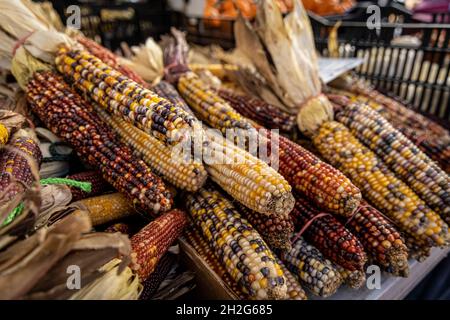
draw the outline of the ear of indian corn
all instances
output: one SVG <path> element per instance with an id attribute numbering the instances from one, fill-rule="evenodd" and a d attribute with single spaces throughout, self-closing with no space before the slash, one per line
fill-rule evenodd
<path id="1" fill-rule="evenodd" d="M 447 224 L 419 198 L 408 186 L 398 179 L 374 153 L 360 143 L 343 124 L 333 121 L 322 125 L 317 136 L 313 140 L 314 144 L 321 154 L 332 164 L 344 172 L 362 191 L 366 199 L 391 218 L 400 229 L 418 240 L 431 245 L 444 245 L 448 243 L 450 238 Z"/>
<path id="2" fill-rule="evenodd" d="M 408 254 L 408 250 L 400 234 L 390 222 L 377 210 L 363 201 L 353 217 L 344 222 L 346 227 L 350 229 L 352 233 L 356 235 L 363 245 L 365 250 L 374 261 L 377 264 L 386 271 L 395 275 L 405 277 L 409 275 Z"/>
<path id="3" fill-rule="evenodd" d="M 120 64 L 117 56 L 112 52 L 106 48 L 94 41 L 81 35 L 77 35 L 76 38 L 77 42 L 83 45 L 85 49 L 105 63 L 109 66 L 115 69 L 121 73 L 125 76 L 145 87 L 149 86 L 138 74 L 128 67 L 124 65 Z"/>
<path id="4" fill-rule="evenodd" d="M 220 135 L 205 129 L 207 139 L 204 145 L 203 154 L 207 155 L 212 149 L 214 154 L 209 160 L 205 160 L 207 170 L 212 180 L 234 198 L 249 208 L 260 213 L 286 215 L 292 210 L 294 203 L 294 199 L 291 192 L 291 187 L 281 175 L 264 162 L 225 139 Z"/>
<path id="5" fill-rule="evenodd" d="M 272 249 L 287 250 L 291 250 L 291 245 L 290 240 L 294 231 L 294 226 L 290 216 L 272 214 L 268 215 L 259 213 L 247 208 L 238 202 L 236 206 L 241 215 L 257 230 L 266 242 Z"/>
<path id="6" fill-rule="evenodd" d="M 172 195 L 167 190 L 161 179 L 152 173 L 150 168 L 141 160 L 133 156 L 131 150 L 120 142 L 108 126 L 95 113 L 91 105 L 84 100 L 65 83 L 61 76 L 51 72 L 42 72 L 35 74 L 27 87 L 27 99 L 32 109 L 53 133 L 61 137 L 75 149 L 81 158 L 100 172 L 105 180 L 111 184 L 114 188 L 128 196 L 135 206 L 151 214 L 167 211 L 172 203 Z"/>
<path id="7" fill-rule="evenodd" d="M 197 252 L 202 258 L 222 280 L 240 299 L 244 300 L 249 298 L 248 294 L 243 293 L 239 287 L 237 282 L 233 280 L 223 264 L 221 264 L 216 256 L 206 242 L 204 238 L 200 235 L 198 230 L 192 225 L 186 229 L 184 234 L 187 239 L 189 243 Z"/>
<path id="8" fill-rule="evenodd" d="M 232 278 L 244 292 L 254 299 L 286 299 L 286 282 L 281 269 L 267 245 L 247 221 L 243 219 L 232 203 L 211 186 L 201 189 L 195 194 L 187 194 L 187 208 L 196 226 L 202 230 L 202 235 Z"/>
<path id="9" fill-rule="evenodd" d="M 76 88 L 85 93 L 109 112 L 116 115 L 140 128 L 166 144 L 173 145 L 185 139 L 188 129 L 196 127 L 196 120 L 183 110 L 173 105 L 165 99 L 158 96 L 152 92 L 108 66 L 100 60 L 86 51 L 77 49 L 69 49 L 65 47 L 61 47 L 55 60 L 57 68 L 61 73 L 72 81 Z"/>
<path id="10" fill-rule="evenodd" d="M 231 105 L 231 107 L 244 116 L 269 129 L 279 129 L 286 132 L 291 132 L 294 128 L 296 124 L 295 116 L 289 114 L 277 107 L 257 98 L 244 95 L 236 94 L 229 90 L 224 90 L 222 89 L 217 93 L 226 101 Z"/>
<path id="11" fill-rule="evenodd" d="M 0 124 L 0 147 L 4 145 L 8 142 L 9 138 L 9 133 L 7 127 L 1 123 Z"/>
<path id="12" fill-rule="evenodd" d="M 29 135 L 25 130 L 18 130 L 11 138 L 8 144 L 0 150 L 0 191 L 1 199 L 0 204 L 6 204 L 17 195 L 25 192 L 26 188 L 30 187 L 35 180 L 31 170 L 33 164 L 28 161 L 35 161 L 38 170 L 42 160 L 42 154 L 39 147 L 38 140 L 33 135 Z"/>
<path id="13" fill-rule="evenodd" d="M 340 222 L 335 217 L 330 215 L 326 215 L 316 218 L 321 212 L 311 205 L 306 200 L 301 197 L 297 196 L 295 206 L 290 214 L 294 222 L 296 231 L 298 231 L 305 227 L 303 237 L 310 243 L 320 250 L 322 254 L 333 262 L 351 271 L 362 270 L 367 261 L 367 257 L 363 247 L 359 240 Z"/>
<path id="14" fill-rule="evenodd" d="M 180 76 L 177 85 L 178 90 L 184 99 L 189 105 L 199 120 L 204 121 L 211 127 L 218 129 L 225 135 L 227 129 L 251 129 L 252 127 L 248 121 L 238 113 L 224 100 L 213 90 L 205 83 L 193 72 L 188 72 Z"/>
<path id="15" fill-rule="evenodd" d="M 136 212 L 131 203 L 125 196 L 119 193 L 112 193 L 109 194 L 83 199 L 73 203 L 73 205 L 88 212 L 93 226 L 100 225 L 127 217 L 136 213 Z"/>
<path id="16" fill-rule="evenodd" d="M 311 201 L 318 207 L 325 211 L 345 216 L 350 216 L 353 211 L 357 208 L 362 197 L 359 189 L 341 172 L 330 165 L 322 161 L 317 157 L 299 145 L 280 135 L 274 141 L 278 140 L 279 173 L 286 178 L 293 189 Z M 267 136 L 267 140 L 271 145 L 272 137 L 277 134 L 260 128 L 260 132 Z"/>
<path id="17" fill-rule="evenodd" d="M 77 180 L 75 181 L 87 182 L 91 184 L 91 192 L 86 192 L 78 188 L 74 187 L 70 187 L 72 195 L 72 201 L 77 201 L 89 197 L 93 197 L 112 190 L 112 187 L 102 178 L 101 174 L 95 171 L 86 171 L 67 176 L 68 179 Z"/>
<path id="18" fill-rule="evenodd" d="M 400 132 L 387 122 L 382 116 L 365 104 L 357 103 L 350 103 L 344 107 L 341 111 L 336 113 L 335 119 L 347 126 L 353 134 L 357 138 L 382 159 L 384 163 L 436 212 L 450 223 L 450 177 Z"/>
<path id="19" fill-rule="evenodd" d="M 119 222 L 117 223 L 115 223 L 107 227 L 104 231 L 104 232 L 113 233 L 119 232 L 126 235 L 131 236 L 131 230 L 130 225 L 126 224 L 128 223 Z"/>
<path id="20" fill-rule="evenodd" d="M 301 237 L 294 242 L 291 251 L 281 253 L 280 257 L 290 271 L 296 276 L 297 276 L 303 286 L 309 289 L 314 294 L 318 296 L 325 297 L 333 295 L 341 285 L 343 280 L 339 272 L 333 264 L 321 254 L 319 250 L 309 244 Z"/>
<path id="21" fill-rule="evenodd" d="M 173 266 L 176 260 L 173 254 L 169 253 L 165 253 L 162 257 L 159 262 L 158 262 L 154 271 L 147 279 L 143 284 L 143 288 L 142 292 L 139 297 L 139 300 L 150 300 L 152 296 L 158 289 L 161 284 L 165 279 Z"/>
<path id="22" fill-rule="evenodd" d="M 133 264 L 132 269 L 138 274 L 140 282 L 144 283 L 153 272 L 158 262 L 175 240 L 181 235 L 184 228 L 187 224 L 188 220 L 186 213 L 178 209 L 174 209 L 160 216 L 143 228 L 130 239 L 132 248 L 132 255 Z"/>
<path id="23" fill-rule="evenodd" d="M 174 149 L 168 146 L 118 117 L 109 115 L 104 110 L 97 109 L 99 116 L 115 130 L 123 141 L 135 151 L 158 175 L 178 188 L 189 191 L 197 191 L 205 182 L 207 177 L 207 173 L 202 163 L 195 160 L 185 159 Z"/>
<path id="24" fill-rule="evenodd" d="M 406 235 L 405 236 L 405 243 L 408 249 L 408 257 L 412 259 L 414 259 L 420 262 L 424 262 L 431 254 L 431 249 L 433 248 L 428 245 L 421 243 L 417 243 L 416 239 L 410 236 Z"/>
<path id="25" fill-rule="evenodd" d="M 338 265 L 337 269 L 341 276 L 345 284 L 349 287 L 353 289 L 358 289 L 364 284 L 366 280 L 365 271 L 363 270 L 359 270 L 351 271 L 342 267 Z"/>

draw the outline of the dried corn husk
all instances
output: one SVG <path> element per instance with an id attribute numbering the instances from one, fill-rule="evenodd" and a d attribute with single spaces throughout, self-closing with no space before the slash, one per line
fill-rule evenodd
<path id="1" fill-rule="evenodd" d="M 23 126 L 26 120 L 24 116 L 15 112 L 7 110 L 4 110 L 0 109 L 0 123 L 4 126 L 5 126 L 8 132 L 8 135 L 11 136 L 15 131 Z"/>
<path id="2" fill-rule="evenodd" d="M 143 288 L 139 281 L 138 276 L 135 275 L 129 267 L 127 267 L 119 274 L 119 268 L 121 263 L 121 259 L 113 259 L 102 267 L 100 271 L 105 273 L 101 277 L 95 280 L 71 296 L 69 300 L 137 300 Z"/>

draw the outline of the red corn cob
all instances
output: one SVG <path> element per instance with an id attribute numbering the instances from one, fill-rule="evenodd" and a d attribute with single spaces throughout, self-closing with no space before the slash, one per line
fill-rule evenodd
<path id="1" fill-rule="evenodd" d="M 167 276 L 176 260 L 174 256 L 170 253 L 166 253 L 157 264 L 155 270 L 148 278 L 143 284 L 143 290 L 140 296 L 139 295 L 139 300 L 150 300 L 152 295 L 156 292 L 161 284 Z"/>
<path id="2" fill-rule="evenodd" d="M 78 188 L 74 187 L 70 187 L 72 195 L 72 200 L 75 201 L 94 196 L 102 194 L 108 191 L 112 190 L 112 188 L 102 177 L 98 172 L 94 171 L 88 171 L 79 173 L 67 176 L 67 178 L 83 182 L 87 182 L 91 183 L 91 192 L 86 192 Z"/>
<path id="3" fill-rule="evenodd" d="M 320 212 L 304 199 L 297 196 L 295 207 L 290 213 L 295 225 L 296 230 L 301 230 L 309 221 L 313 221 L 305 230 L 303 234 L 304 238 L 322 252 L 322 254 L 333 262 L 351 271 L 362 270 L 367 260 L 367 256 L 361 243 L 345 226 L 334 217 L 330 215 L 323 216 L 313 220 Z"/>
<path id="4" fill-rule="evenodd" d="M 132 267 L 137 273 L 141 282 L 144 282 L 154 270 L 157 263 L 171 245 L 181 234 L 188 221 L 187 216 L 182 210 L 175 209 L 157 218 L 142 229 L 130 239 L 133 253 L 131 254 L 134 263 Z"/>

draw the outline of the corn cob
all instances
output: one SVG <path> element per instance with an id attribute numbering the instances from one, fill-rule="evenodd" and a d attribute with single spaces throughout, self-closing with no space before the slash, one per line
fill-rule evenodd
<path id="1" fill-rule="evenodd" d="M 244 116 L 269 129 L 279 129 L 286 132 L 291 132 L 294 128 L 296 124 L 295 116 L 289 114 L 277 107 L 267 103 L 264 101 L 253 97 L 236 94 L 228 90 L 219 90 L 219 96 L 229 103 L 231 107 Z"/>
<path id="2" fill-rule="evenodd" d="M 418 240 L 431 245 L 444 245 L 449 242 L 448 225 L 433 211 L 405 184 L 396 178 L 394 174 L 377 158 L 375 154 L 361 144 L 343 124 L 333 121 L 322 125 L 317 136 L 313 140 L 314 144 L 322 155 L 332 164 L 336 166 L 346 174 L 362 191 L 366 199 L 391 218 L 398 227 Z"/>
<path id="3" fill-rule="evenodd" d="M 175 149 L 168 147 L 156 139 L 118 117 L 109 115 L 103 110 L 97 109 L 100 118 L 112 127 L 118 134 L 122 140 L 137 154 L 160 176 L 175 186 L 184 190 L 191 191 L 197 191 L 205 182 L 207 177 L 207 173 L 202 163 L 195 160 L 188 159 L 184 159 L 177 153 L 175 153 Z"/>
<path id="4" fill-rule="evenodd" d="M 5 144 L 8 142 L 9 138 L 9 133 L 7 127 L 1 123 L 0 124 L 0 146 L 6 145 Z"/>
<path id="5" fill-rule="evenodd" d="M 322 254 L 333 262 L 351 271 L 362 270 L 367 260 L 367 256 L 361 243 L 345 226 L 334 217 L 330 215 L 323 216 L 319 218 L 315 218 L 320 212 L 301 197 L 296 197 L 296 203 L 294 208 L 290 214 L 294 223 L 296 231 L 300 230 L 305 227 L 303 235 L 306 240 L 320 250 Z"/>
<path id="6" fill-rule="evenodd" d="M 307 243 L 301 236 L 293 245 L 293 247 L 290 251 L 281 253 L 280 257 L 290 271 L 297 276 L 301 283 L 315 295 L 326 297 L 333 295 L 341 285 L 343 280 L 339 272 L 332 263 L 332 262 L 322 256 L 319 250 Z"/>
<path id="7" fill-rule="evenodd" d="M 269 214 L 286 215 L 292 210 L 294 203 L 294 199 L 291 193 L 291 187 L 282 176 L 264 162 L 254 157 L 249 153 L 239 148 L 219 135 L 206 129 L 207 142 L 205 148 L 214 151 L 215 155 L 223 156 L 223 159 L 207 161 L 206 168 L 212 180 L 218 184 L 229 194 L 234 198 L 249 208 L 260 213 Z M 204 149 L 205 156 L 209 151 Z"/>
<path id="8" fill-rule="evenodd" d="M 126 235 L 131 236 L 131 230 L 129 225 L 125 223 L 119 222 L 120 223 L 115 223 L 111 225 L 104 230 L 104 232 L 113 233 L 119 232 Z"/>
<path id="9" fill-rule="evenodd" d="M 133 262 L 132 268 L 138 275 L 142 284 L 154 270 L 157 263 L 175 240 L 182 234 L 183 229 L 187 224 L 188 220 L 187 216 L 182 210 L 174 209 L 157 218 L 142 229 L 130 239 L 133 253 L 131 255 Z"/>
<path id="10" fill-rule="evenodd" d="M 360 192 L 344 174 L 330 165 L 323 162 L 317 157 L 299 145 L 280 135 L 277 140 L 279 144 L 279 173 L 286 178 L 293 189 L 314 203 L 315 205 L 323 210 L 345 216 L 349 216 L 357 207 L 362 197 Z M 267 140 L 271 149 L 272 136 L 276 134 L 266 130 L 260 129 L 260 133 L 269 138 Z"/>
<path id="11" fill-rule="evenodd" d="M 305 292 L 293 274 L 289 271 L 281 260 L 277 257 L 276 256 L 276 261 L 280 266 L 283 272 L 284 276 L 286 280 L 288 300 L 307 300 L 307 297 Z"/>
<path id="12" fill-rule="evenodd" d="M 37 139 L 33 132 L 29 129 L 22 129 L 15 133 L 11 138 L 6 147 L 0 149 L 0 204 L 6 204 L 16 196 L 16 195 L 24 193 L 26 189 L 30 187 L 34 181 L 31 166 L 36 165 L 38 170 L 42 160 L 42 156 Z M 36 162 L 34 164 L 29 162 L 29 160 Z"/>
<path id="13" fill-rule="evenodd" d="M 124 65 L 120 64 L 117 56 L 112 52 L 106 48 L 94 41 L 81 35 L 77 35 L 76 38 L 77 42 L 83 45 L 86 50 L 112 68 L 117 70 L 125 76 L 145 87 L 149 86 L 138 74 L 128 67 Z"/>
<path id="14" fill-rule="evenodd" d="M 163 80 L 151 88 L 157 95 L 166 99 L 172 103 L 173 105 L 182 109 L 188 113 L 192 115 L 193 115 L 193 112 L 182 98 L 173 85 Z"/>
<path id="15" fill-rule="evenodd" d="M 194 73 L 192 72 L 187 72 L 180 77 L 177 84 L 177 89 L 199 119 L 205 122 L 212 127 L 221 130 L 222 134 L 225 134 L 227 129 L 251 129 L 251 125 L 223 99 Z"/>
<path id="16" fill-rule="evenodd" d="M 405 243 L 408 249 L 408 257 L 412 259 L 416 260 L 420 262 L 424 262 L 430 255 L 431 253 L 431 247 L 422 243 L 417 243 L 416 239 L 410 236 L 406 235 L 405 236 Z"/>
<path id="17" fill-rule="evenodd" d="M 193 226 L 189 226 L 191 227 L 186 228 L 184 234 L 191 245 L 209 266 L 222 280 L 240 299 L 244 300 L 249 298 L 247 294 L 243 293 L 236 282 L 232 280 L 231 276 L 228 273 L 223 265 L 219 261 L 208 245 L 205 240 Z"/>
<path id="18" fill-rule="evenodd" d="M 290 240 L 294 230 L 294 226 L 292 220 L 289 216 L 271 214 L 271 215 L 260 214 L 260 213 L 253 211 L 238 203 L 236 203 L 236 207 L 243 217 L 253 226 L 272 249 L 287 250 L 291 250 L 291 245 Z"/>
<path id="19" fill-rule="evenodd" d="M 140 128 L 166 144 L 173 145 L 183 140 L 187 133 L 185 129 L 195 128 L 198 124 L 193 117 L 180 108 L 174 106 L 168 101 L 158 96 L 151 91 L 124 76 L 119 72 L 109 67 L 96 57 L 85 51 L 76 49 L 70 50 L 62 46 L 55 59 L 58 70 L 72 81 L 77 88 L 89 96 L 109 112 L 121 117 L 125 120 Z"/>
<path id="20" fill-rule="evenodd" d="M 91 183 L 91 192 L 85 192 L 79 188 L 73 187 L 69 187 L 72 194 L 72 201 L 77 201 L 89 197 L 97 196 L 106 192 L 112 190 L 111 186 L 103 179 L 101 175 L 95 171 L 87 171 L 67 176 L 67 178 L 83 182 L 87 182 Z"/>
<path id="21" fill-rule="evenodd" d="M 336 266 L 338 271 L 340 274 L 345 284 L 349 287 L 353 289 L 359 289 L 364 283 L 366 279 L 366 276 L 364 271 L 363 270 L 359 270 L 351 271 L 344 268 L 340 266 Z"/>
<path id="22" fill-rule="evenodd" d="M 167 276 L 175 262 L 175 256 L 169 253 L 167 253 L 162 256 L 161 260 L 157 264 L 155 270 L 148 278 L 143 284 L 143 290 L 139 297 L 139 300 L 150 300 L 152 296 L 158 289 L 161 284 Z"/>
<path id="23" fill-rule="evenodd" d="M 360 95 L 341 90 L 333 90 L 333 93 L 347 97 L 352 102 L 359 102 L 367 104 L 370 108 L 376 111 L 391 123 L 393 127 L 397 129 L 415 144 L 432 159 L 437 162 L 446 173 L 450 173 L 450 133 L 439 125 L 431 120 L 395 101 L 376 92 L 375 99 L 365 95 Z"/>
<path id="24" fill-rule="evenodd" d="M 203 236 L 220 261 L 225 267 L 232 279 L 237 283 L 244 293 L 255 299 L 286 299 L 286 282 L 281 269 L 268 247 L 258 234 L 245 219 L 243 219 L 229 200 L 225 198 L 210 185 L 201 189 L 195 194 L 188 194 L 187 199 L 187 208 L 197 227 L 201 228 Z"/>
<path id="25" fill-rule="evenodd" d="M 73 203 L 73 206 L 87 211 L 91 220 L 93 226 L 96 226 L 124 218 L 136 213 L 129 200 L 123 195 L 119 193 L 113 193 L 109 194 L 83 199 Z"/>
<path id="26" fill-rule="evenodd" d="M 408 254 L 408 250 L 400 234 L 390 222 L 377 210 L 363 201 L 354 216 L 347 221 L 346 225 L 359 239 L 363 245 L 365 250 L 376 263 L 386 271 L 395 275 L 405 277 L 409 275 Z"/>
<path id="27" fill-rule="evenodd" d="M 450 179 L 444 171 L 440 168 L 401 133 L 394 128 L 383 117 L 366 105 L 353 103 L 348 105 L 335 115 L 336 119 L 348 127 L 353 134 L 357 138 L 379 156 L 390 169 L 399 177 L 436 212 L 442 216 L 448 222 L 450 222 Z"/>
<path id="28" fill-rule="evenodd" d="M 36 73 L 27 86 L 27 99 L 32 109 L 53 133 L 61 137 L 74 148 L 82 159 L 102 173 L 103 178 L 119 191 L 127 195 L 134 205 L 145 211 L 152 210 L 148 213 L 155 213 L 167 211 L 172 203 L 172 195 L 166 189 L 161 179 L 152 173 L 150 169 L 144 162 L 133 157 L 131 150 L 118 141 L 111 130 L 107 126 L 94 112 L 91 106 L 69 87 L 60 76 L 50 72 Z"/>

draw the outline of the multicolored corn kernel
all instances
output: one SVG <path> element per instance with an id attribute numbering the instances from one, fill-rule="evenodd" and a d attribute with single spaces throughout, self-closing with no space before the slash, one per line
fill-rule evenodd
<path id="1" fill-rule="evenodd" d="M 393 225 L 377 210 L 363 201 L 353 217 L 343 222 L 350 229 L 352 233 L 356 235 L 363 245 L 365 250 L 374 261 L 378 265 L 384 270 L 397 276 L 407 277 L 409 273 L 408 256 L 408 250 L 402 237 Z"/>
<path id="2" fill-rule="evenodd" d="M 134 206 L 150 214 L 155 214 L 169 210 L 173 200 L 172 194 L 167 190 L 161 179 L 151 172 L 150 168 L 141 160 L 132 155 L 131 150 L 119 141 L 111 129 L 95 113 L 91 105 L 67 85 L 62 77 L 52 72 L 41 72 L 34 75 L 27 87 L 27 99 L 31 108 L 51 131 L 73 147 L 82 159 L 101 173 L 103 178 L 116 189 L 125 194 L 132 202 Z"/>
<path id="3" fill-rule="evenodd" d="M 423 243 L 418 243 L 415 238 L 411 237 L 412 236 L 405 235 L 405 243 L 408 249 L 408 257 L 412 259 L 416 260 L 419 262 L 423 262 L 431 255 L 431 251 L 432 247 Z"/>
<path id="4" fill-rule="evenodd" d="M 278 129 L 287 132 L 291 132 L 296 125 L 295 116 L 289 114 L 277 107 L 267 103 L 264 101 L 253 97 L 237 94 L 229 90 L 219 90 L 218 92 L 219 96 L 229 103 L 233 109 L 234 109 L 242 115 L 269 129 Z"/>
<path id="5" fill-rule="evenodd" d="M 0 150 L 0 176 L 1 204 L 6 204 L 17 195 L 23 193 L 26 189 L 32 185 L 35 180 L 31 170 L 32 165 L 37 165 L 37 169 L 39 169 L 42 159 L 42 154 L 39 147 L 38 140 L 30 136 L 28 136 L 24 130 L 20 130 L 12 136 L 8 144 L 1 149 Z M 34 164 L 28 161 L 35 161 Z"/>
<path id="6" fill-rule="evenodd" d="M 260 132 L 267 137 L 270 144 L 270 149 L 272 149 L 272 141 L 278 141 L 279 173 L 287 180 L 294 190 L 311 201 L 318 207 L 325 211 L 345 216 L 350 216 L 353 211 L 357 208 L 362 197 L 360 192 L 346 176 L 338 170 L 322 161 L 317 157 L 299 145 L 279 134 L 278 139 L 273 139 L 276 134 L 267 130 L 260 129 Z"/>
<path id="7" fill-rule="evenodd" d="M 286 282 L 283 273 L 274 256 L 259 234 L 253 228 L 240 214 L 228 199 L 227 199 L 211 185 L 206 185 L 196 193 L 187 195 L 186 200 L 186 206 L 196 226 L 201 229 L 203 236 L 211 249 L 232 278 L 239 286 L 243 292 L 247 294 L 253 299 L 285 299 L 287 294 Z"/>
<path id="8" fill-rule="evenodd" d="M 216 183 L 230 195 L 235 199 L 247 207 L 260 213 L 267 214 L 287 215 L 292 210 L 294 203 L 294 199 L 291 192 L 291 188 L 287 181 L 277 172 L 271 167 L 261 160 L 228 141 L 220 135 L 206 129 L 206 140 L 203 146 L 203 154 L 208 155 L 214 149 L 214 153 L 213 158 L 205 162 L 205 166 L 212 180 Z"/>
<path id="9" fill-rule="evenodd" d="M 132 269 L 138 274 L 140 282 L 144 283 L 153 272 L 158 262 L 175 240 L 181 235 L 184 228 L 188 222 L 188 218 L 185 212 L 177 209 L 174 209 L 160 216 L 143 228 L 130 239 L 132 248 L 132 252 L 131 256 L 133 262 Z"/>
<path id="10" fill-rule="evenodd" d="M 205 182 L 207 178 L 207 173 L 202 163 L 195 160 L 183 158 L 179 151 L 171 147 L 165 145 L 158 140 L 116 116 L 111 116 L 102 110 L 98 109 L 98 113 L 101 119 L 114 128 L 122 140 L 154 170 L 158 175 L 178 188 L 192 192 L 198 190 Z"/>
<path id="11" fill-rule="evenodd" d="M 166 81 L 162 80 L 155 85 L 151 88 L 157 95 L 166 99 L 172 103 L 173 105 L 178 107 L 182 109 L 188 113 L 192 115 L 194 115 L 192 111 L 187 104 L 180 95 L 176 89 L 173 85 Z"/>
<path id="12" fill-rule="evenodd" d="M 178 79 L 177 88 L 181 95 L 194 112 L 198 119 L 205 122 L 212 127 L 220 130 L 224 135 L 227 129 L 251 129 L 252 127 L 248 121 L 238 113 L 212 89 L 205 83 L 193 72 L 186 72 Z"/>
<path id="13" fill-rule="evenodd" d="M 61 47 L 58 51 L 55 62 L 58 70 L 74 84 L 76 88 L 86 94 L 110 113 L 120 117 L 150 134 L 165 144 L 174 145 L 185 139 L 188 129 L 195 128 L 199 125 L 195 118 L 178 107 L 174 106 L 167 100 L 162 98 L 110 67 L 88 52 L 83 50 Z"/>
<path id="14" fill-rule="evenodd" d="M 119 222 L 117 223 L 115 223 L 107 227 L 104 231 L 105 232 L 110 233 L 114 233 L 119 232 L 126 235 L 131 236 L 131 230 L 130 225 L 126 224 L 128 223 Z"/>
<path id="15" fill-rule="evenodd" d="M 93 226 L 100 225 L 127 217 L 136 213 L 136 212 L 128 198 L 120 193 L 113 193 L 109 194 L 83 199 L 73 203 L 73 205 L 88 212 Z"/>
<path id="16" fill-rule="evenodd" d="M 450 223 L 450 177 L 440 168 L 424 153 L 400 132 L 394 128 L 391 124 L 378 113 L 365 104 L 359 103 L 351 103 L 342 108 L 341 112 L 336 112 L 335 116 L 336 120 L 347 126 L 355 137 L 370 149 L 400 178 L 431 208 Z"/>
<path id="17" fill-rule="evenodd" d="M 236 203 L 236 207 L 241 214 L 259 233 L 272 249 L 287 250 L 291 250 L 291 244 L 290 240 L 294 231 L 294 226 L 290 216 L 272 214 L 268 215 L 259 213 L 247 208 L 240 203 Z"/>
<path id="18" fill-rule="evenodd" d="M 407 233 L 416 239 L 429 245 L 441 246 L 449 243 L 450 237 L 447 224 L 418 197 L 408 186 L 398 179 L 376 155 L 358 141 L 344 125 L 338 122 L 332 121 L 322 125 L 317 136 L 313 140 L 315 146 L 324 157 L 333 165 L 337 167 L 351 179 L 363 192 L 364 197 L 390 218 L 403 232 Z"/>
<path id="19" fill-rule="evenodd" d="M 139 300 L 150 300 L 152 296 L 158 289 L 161 284 L 166 278 L 170 271 L 176 261 L 176 257 L 170 253 L 165 253 L 162 257 L 157 264 L 154 271 L 150 275 L 143 283 L 143 290 L 139 297 Z"/>
<path id="20" fill-rule="evenodd" d="M 310 290 L 315 295 L 323 297 L 327 297 L 333 295 L 341 285 L 343 281 L 340 273 L 332 263 L 332 262 L 325 258 L 323 256 L 318 249 L 309 244 L 301 237 L 295 241 L 291 250 L 280 254 L 281 259 L 289 270 L 299 279 L 302 285 Z"/>
<path id="21" fill-rule="evenodd" d="M 287 292 L 288 298 L 287 296 L 286 300 L 307 300 L 307 297 L 305 292 L 298 281 L 293 274 L 289 271 L 281 260 L 277 257 L 276 256 L 276 261 L 280 266 L 283 272 L 284 276 L 286 280 L 287 288 Z"/>
<path id="22" fill-rule="evenodd" d="M 351 271 L 342 267 L 338 265 L 339 266 L 336 266 L 344 282 L 349 288 L 354 289 L 358 289 L 362 287 L 366 280 L 366 275 L 364 270 L 359 270 Z"/>
<path id="23" fill-rule="evenodd" d="M 95 171 L 86 171 L 67 176 L 68 179 L 70 179 L 82 182 L 87 182 L 91 183 L 91 192 L 86 192 L 78 188 L 74 187 L 70 187 L 72 195 L 72 201 L 75 201 L 90 197 L 96 196 L 112 190 L 111 185 L 106 182 L 102 177 L 101 174 Z"/>
<path id="24" fill-rule="evenodd" d="M 361 243 L 347 228 L 332 215 L 326 215 L 316 218 L 321 212 L 302 197 L 297 196 L 295 206 L 290 215 L 294 222 L 296 232 L 304 228 L 303 236 L 306 240 L 317 248 L 327 258 L 333 262 L 351 271 L 362 270 L 367 260 L 367 256 Z"/>

